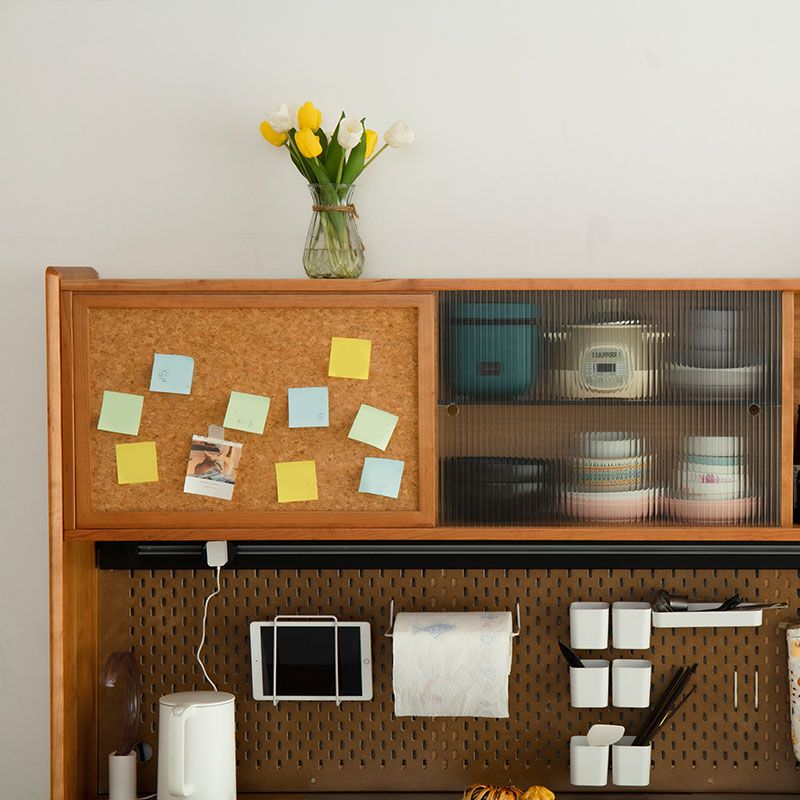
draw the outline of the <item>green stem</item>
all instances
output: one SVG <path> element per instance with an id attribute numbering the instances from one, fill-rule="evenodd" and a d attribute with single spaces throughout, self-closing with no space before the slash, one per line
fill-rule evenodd
<path id="1" fill-rule="evenodd" d="M 363 173 L 364 170 L 377 159 L 380 154 L 384 152 L 389 146 L 388 144 L 384 144 L 370 159 L 365 162 L 364 166 L 361 171 Z"/>
<path id="2" fill-rule="evenodd" d="M 354 247 L 350 240 L 345 229 L 343 237 L 339 233 L 333 222 L 337 218 L 332 215 L 340 215 L 341 212 L 320 212 L 320 220 L 325 240 L 325 253 L 324 258 L 329 262 L 333 277 L 350 277 L 356 271 L 361 255 Z M 314 253 L 312 257 L 317 257 Z"/>
<path id="3" fill-rule="evenodd" d="M 306 161 L 302 155 L 294 142 L 290 130 L 285 144 L 288 148 L 290 152 L 295 154 L 297 159 L 297 163 L 303 167 L 303 174 L 309 183 L 313 183 L 312 173 L 306 168 Z"/>
<path id="4" fill-rule="evenodd" d="M 337 171 L 336 181 L 335 182 L 337 186 L 341 183 L 341 179 L 345 161 L 345 152 L 343 148 L 342 151 Z"/>

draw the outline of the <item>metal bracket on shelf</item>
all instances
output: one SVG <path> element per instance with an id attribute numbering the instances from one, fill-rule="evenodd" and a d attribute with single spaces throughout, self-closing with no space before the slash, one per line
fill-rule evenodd
<path id="1" fill-rule="evenodd" d="M 394 600 L 390 600 L 389 623 L 384 636 L 392 638 L 394 634 L 394 620 L 395 616 L 394 611 Z M 520 603 L 517 599 L 516 604 L 516 619 L 517 625 L 516 630 L 511 631 L 510 638 L 515 638 L 519 636 L 521 631 L 521 618 Z"/>
<path id="2" fill-rule="evenodd" d="M 341 705 L 339 673 L 339 646 L 338 631 L 339 619 L 333 615 L 277 615 L 273 620 L 273 678 L 272 682 L 273 694 L 273 705 L 277 707 L 280 701 L 277 684 L 278 644 L 278 628 L 281 621 L 285 622 L 289 620 L 296 621 L 300 620 L 309 621 L 315 621 L 324 620 L 333 622 L 334 640 L 334 664 L 335 686 L 335 700 L 337 707 Z"/>

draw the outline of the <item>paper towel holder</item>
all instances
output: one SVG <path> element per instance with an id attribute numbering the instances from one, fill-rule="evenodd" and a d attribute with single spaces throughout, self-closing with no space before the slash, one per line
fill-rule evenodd
<path id="1" fill-rule="evenodd" d="M 394 608 L 395 604 L 393 598 L 390 602 L 389 619 L 389 624 L 384 635 L 389 638 L 392 638 L 394 633 L 394 617 L 395 619 Z M 516 615 L 517 625 L 516 630 L 512 630 L 510 637 L 515 638 L 520 635 L 521 627 L 521 620 L 520 603 L 518 599 L 516 602 Z"/>

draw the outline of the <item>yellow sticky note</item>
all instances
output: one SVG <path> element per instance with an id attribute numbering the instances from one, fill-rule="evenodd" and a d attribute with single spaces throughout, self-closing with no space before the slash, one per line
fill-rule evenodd
<path id="1" fill-rule="evenodd" d="M 371 340 L 350 338 L 332 337 L 329 364 L 329 377 L 349 378 L 367 380 L 369 375 L 371 352 Z"/>
<path id="2" fill-rule="evenodd" d="M 315 461 L 295 461 L 293 462 L 279 462 L 275 464 L 276 471 L 278 503 L 317 500 L 318 494 Z"/>
<path id="3" fill-rule="evenodd" d="M 135 442 L 137 443 L 116 444 L 116 456 L 117 476 L 119 484 L 134 484 L 158 481 L 157 455 L 155 442 Z"/>

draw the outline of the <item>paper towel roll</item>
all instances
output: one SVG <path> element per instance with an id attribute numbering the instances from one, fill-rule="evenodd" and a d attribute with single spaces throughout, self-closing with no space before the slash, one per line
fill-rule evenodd
<path id="1" fill-rule="evenodd" d="M 458 716 L 508 718 L 508 681 L 512 659 L 512 618 L 509 612 L 490 613 L 452 612 L 400 613 L 395 620 L 393 638 L 393 681 L 396 716 Z"/>
<path id="2" fill-rule="evenodd" d="M 789 627 L 787 631 L 789 690 L 791 726 L 791 739 L 796 759 L 800 761 L 800 627 Z"/>

